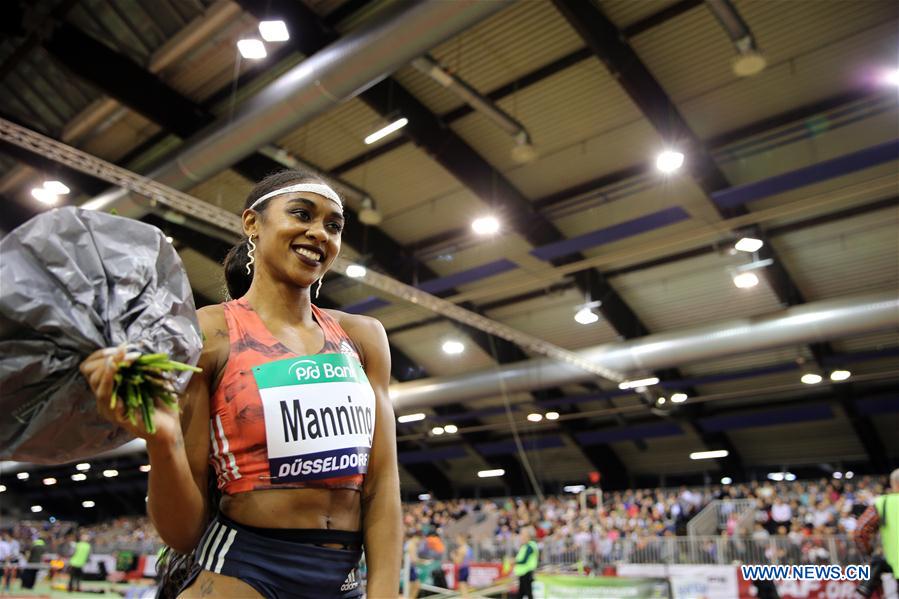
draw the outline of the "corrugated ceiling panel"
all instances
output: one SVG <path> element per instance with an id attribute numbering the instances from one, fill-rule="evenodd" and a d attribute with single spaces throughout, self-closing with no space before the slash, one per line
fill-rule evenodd
<path id="1" fill-rule="evenodd" d="M 647 451 L 642 451 L 632 442 L 618 442 L 612 444 L 613 449 L 632 473 L 639 474 L 651 474 L 659 476 L 665 475 L 694 473 L 706 471 L 716 472 L 718 468 L 713 460 L 691 460 L 688 455 L 692 452 L 707 449 L 697 435 L 689 433 L 680 436 L 646 439 Z"/>
<path id="2" fill-rule="evenodd" d="M 426 369 L 431 376 L 444 375 L 451 375 L 488 367 L 494 364 L 491 358 L 457 328 L 445 321 L 391 335 L 391 343 L 403 350 L 412 360 Z M 462 341 L 465 346 L 465 352 L 457 355 L 447 355 L 441 349 L 443 342 L 450 338 Z"/>
<path id="3" fill-rule="evenodd" d="M 889 348 L 899 345 L 899 332 L 895 331 L 884 331 L 873 333 L 841 340 L 834 341 L 833 345 L 838 352 L 852 352 L 869 351 Z"/>
<path id="4" fill-rule="evenodd" d="M 277 142 L 284 148 L 310 162 L 326 170 L 352 157 L 362 153 L 368 148 L 363 141 L 366 136 L 384 126 L 385 120 L 361 101 L 354 99 L 335 107 L 307 124 L 295 130 Z M 380 162 L 376 161 L 358 168 L 354 173 L 369 174 L 369 180 L 380 176 Z M 400 134 L 393 134 L 380 143 L 385 143 Z"/>
<path id="5" fill-rule="evenodd" d="M 595 469 L 579 449 L 572 447 L 564 447 L 528 452 L 527 454 L 531 467 L 538 482 L 567 482 L 580 483 L 586 479 L 586 474 Z"/>
<path id="6" fill-rule="evenodd" d="M 435 317 L 433 312 L 405 302 L 398 302 L 377 310 L 368 314 L 371 316 L 380 320 L 387 330 L 412 322 L 416 322 Z M 378 295 L 373 293 L 370 295 Z"/>
<path id="7" fill-rule="evenodd" d="M 84 139 L 78 144 L 81 149 L 100 158 L 114 162 L 120 159 L 132 149 L 161 131 L 160 127 L 137 113 L 126 109 L 113 121 L 90 137 Z"/>
<path id="8" fill-rule="evenodd" d="M 899 209 L 887 209 L 834 223 L 813 227 L 779 236 L 773 243 L 789 271 L 809 301 L 881 290 L 895 290 L 899 285 Z"/>
<path id="9" fill-rule="evenodd" d="M 584 297 L 576 290 L 572 289 L 564 292 L 533 299 L 489 311 L 488 316 L 512 327 L 568 349 L 577 349 L 616 341 L 618 336 L 605 319 L 589 325 L 582 325 L 574 321 L 575 306 L 584 303 Z"/>
<path id="10" fill-rule="evenodd" d="M 744 353 L 731 356 L 708 360 L 693 364 L 682 369 L 692 376 L 702 376 L 708 374 L 717 374 L 729 372 L 737 372 L 765 366 L 793 363 L 797 357 L 797 348 L 792 347 Z"/>
<path id="11" fill-rule="evenodd" d="M 431 196 L 427 190 L 429 181 L 433 182 L 435 187 L 440 186 L 441 182 L 430 179 L 428 173 L 433 173 L 434 169 L 419 171 L 420 175 L 415 177 L 415 171 L 410 170 L 397 163 L 396 177 L 406 177 L 410 186 L 426 188 L 421 192 L 426 195 L 420 196 L 400 191 L 401 195 L 392 196 L 392 202 L 419 202 L 404 209 L 391 211 L 379 226 L 396 241 L 406 246 L 450 229 L 469 227 L 472 214 L 478 214 L 484 211 L 485 205 L 468 189 L 457 189 L 440 196 Z M 377 187 L 395 187 L 395 181 L 379 181 Z M 391 197 L 380 193 L 379 198 Z M 419 201 L 427 197 L 428 201 Z"/>
<path id="12" fill-rule="evenodd" d="M 473 233 L 464 242 L 471 247 L 457 250 L 451 247 L 445 252 L 432 259 L 427 260 L 427 265 L 441 276 L 445 276 L 470 269 L 487 263 L 506 258 L 513 261 L 519 256 L 527 254 L 532 248 L 521 236 L 515 233 L 508 233 L 504 232 L 493 236 L 480 237 Z"/>
<path id="13" fill-rule="evenodd" d="M 550 153 L 541 153 L 539 158 L 532 163 L 508 170 L 505 174 L 515 186 L 532 199 L 537 199 L 611 172 L 645 162 L 647 158 L 653 156 L 660 143 L 659 137 L 646 120 L 639 120 L 621 126 L 590 139 L 585 139 Z"/>
<path id="14" fill-rule="evenodd" d="M 236 46 L 237 41 L 256 28 L 258 21 L 246 13 L 241 13 L 239 17 L 233 20 L 208 42 L 198 47 L 161 72 L 160 76 L 174 89 L 197 102 L 202 102 L 213 92 L 228 84 L 233 78 L 235 69 L 239 56 Z M 254 61 L 240 60 L 240 73 L 245 72 L 255 66 Z"/>
<path id="15" fill-rule="evenodd" d="M 407 144 L 349 172 L 344 176 L 345 180 L 366 190 L 375 200 L 384 217 L 381 227 L 386 229 L 392 219 L 405 214 L 417 212 L 420 219 L 428 220 L 433 217 L 425 215 L 433 205 L 447 202 L 446 197 L 462 188 L 460 182 L 433 160 L 423 151 L 412 144 Z M 409 237 L 408 233 L 405 237 L 395 238 L 399 240 Z"/>
<path id="16" fill-rule="evenodd" d="M 603 143 L 602 136 L 641 119 L 642 115 L 598 60 L 586 60 L 502 100 L 498 104 L 527 128 L 539 153 L 549 156 L 574 146 Z M 451 124 L 452 128 L 470 143 L 498 169 L 505 171 L 521 166 L 513 161 L 510 152 L 515 142 L 507 133 L 479 113 L 473 113 Z M 595 169 L 613 170 L 616 166 L 607 164 L 608 159 L 594 164 Z M 565 172 L 559 172 L 555 180 L 572 184 Z"/>
<path id="17" fill-rule="evenodd" d="M 659 267 L 644 270 L 616 277 L 612 281 L 613 285 L 651 331 L 656 332 L 682 328 L 688 328 L 732 318 L 741 318 L 778 311 L 781 306 L 762 276 L 759 285 L 750 289 L 738 289 L 732 283 L 728 268 L 747 261 L 744 257 L 734 257 L 715 254 L 710 254 Z"/>
<path id="18" fill-rule="evenodd" d="M 244 209 L 246 199 L 254 184 L 231 169 L 222 172 L 188 191 L 192 195 L 235 214 L 241 214 Z"/>
<path id="19" fill-rule="evenodd" d="M 193 289 L 198 291 L 207 297 L 214 300 L 224 300 L 224 279 L 222 266 L 199 253 L 188 248 L 184 248 L 178 251 Z"/>
<path id="20" fill-rule="evenodd" d="M 863 448 L 848 422 L 842 420 L 835 419 L 826 421 L 809 422 L 798 424 L 755 428 L 730 431 L 728 435 L 748 465 L 758 465 L 785 466 L 820 463 L 827 460 L 866 461 L 867 457 Z"/>
<path id="21" fill-rule="evenodd" d="M 828 129 L 828 120 L 824 117 L 814 135 L 799 138 L 790 143 L 768 144 L 764 150 L 750 155 L 743 151 L 737 159 L 721 159 L 719 163 L 726 176 L 735 186 L 758 181 L 833 159 L 839 158 L 896 139 L 899 128 L 896 124 L 899 120 L 899 106 L 892 100 L 893 106 L 874 116 L 868 116 L 852 124 Z M 787 192 L 769 200 L 761 199 L 753 202 L 751 207 L 758 209 L 772 203 L 780 203 L 795 196 L 818 194 L 822 190 L 813 185 L 791 192 Z M 822 183 L 827 188 L 842 186 L 856 178 L 865 179 L 871 178 L 889 164 L 867 169 Z M 723 149 L 718 155 L 727 157 L 727 150 Z M 895 174 L 897 166 L 893 165 L 889 172 Z"/>
<path id="22" fill-rule="evenodd" d="M 692 10 L 631 40 L 632 45 L 657 79 L 673 99 L 681 105 L 696 131 L 703 136 L 755 120 L 765 115 L 780 111 L 852 84 L 853 68 L 857 73 L 872 57 L 887 51 L 895 55 L 895 42 L 887 42 L 895 34 L 896 4 L 889 2 L 836 2 L 823 4 L 800 2 L 786 4 L 742 1 L 737 3 L 737 8 L 747 21 L 768 61 L 769 67 L 757 77 L 740 80 L 732 73 L 730 64 L 735 52 L 726 34 L 708 10 Z M 880 27 L 878 32 L 866 31 Z"/>
<path id="23" fill-rule="evenodd" d="M 678 0 L 598 0 L 602 10 L 619 29 L 625 28 L 630 25 L 678 2 Z"/>
<path id="24" fill-rule="evenodd" d="M 691 10 L 630 40 L 633 46 L 658 80 L 675 101 L 680 102 L 737 81 L 729 65 L 736 52 L 727 35 L 709 10 Z M 785 4 L 760 2 L 749 2 L 744 0 L 735 4 L 753 32 L 768 62 L 769 68 L 784 61 L 834 45 L 840 40 L 898 18 L 895 3 L 887 1 L 814 3 L 798 2 Z M 763 73 L 747 82 L 764 77 Z"/>
<path id="25" fill-rule="evenodd" d="M 793 397 L 808 390 L 800 385 L 800 373 L 797 369 L 787 372 L 744 378 L 728 381 L 699 385 L 697 389 L 701 395 L 709 395 L 731 393 L 752 392 L 753 394 L 742 399 L 720 400 L 729 406 L 748 403 L 758 407 L 767 404 L 769 400 L 759 400 L 757 396 L 767 392 L 773 392 L 775 388 L 787 385 L 794 385 Z M 716 399 L 714 405 L 720 405 Z"/>
<path id="26" fill-rule="evenodd" d="M 518 2 L 432 50 L 431 54 L 446 67 L 458 75 L 480 92 L 486 93 L 566 54 L 583 46 L 583 42 L 550 2 Z M 464 103 L 456 95 L 445 90 L 429 78 L 408 67 L 396 73 L 397 80 L 436 113 L 441 114 Z"/>
<path id="27" fill-rule="evenodd" d="M 603 256 L 600 270 L 610 270 L 645 261 L 671 252 L 669 246 L 672 236 L 696 230 L 707 222 L 713 222 L 719 219 L 717 212 L 701 190 L 692 180 L 678 179 L 604 203 L 594 202 L 585 205 L 579 210 L 567 210 L 568 214 L 554 217 L 554 221 L 562 232 L 569 238 L 599 230 L 620 226 L 626 229 L 630 221 L 638 221 L 663 212 L 678 216 L 675 210 L 679 207 L 692 218 L 670 223 L 614 241 L 583 250 L 587 257 Z"/>
<path id="28" fill-rule="evenodd" d="M 838 92 L 858 87 L 875 65 L 888 64 L 890 60 L 895 60 L 895 50 L 899 37 L 895 34 L 898 23 L 894 22 L 860 33 L 851 38 L 825 46 L 821 50 L 773 65 L 755 78 L 739 80 L 682 104 L 684 113 L 697 133 L 704 137 L 745 125 L 796 106 L 807 104 L 833 95 Z M 790 94 L 781 93 L 789 88 Z"/>

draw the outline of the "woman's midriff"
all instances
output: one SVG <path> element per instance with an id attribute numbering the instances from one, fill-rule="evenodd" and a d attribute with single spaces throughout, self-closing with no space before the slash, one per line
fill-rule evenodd
<path id="1" fill-rule="evenodd" d="M 357 531 L 361 529 L 361 494 L 358 490 L 342 489 L 273 489 L 255 491 L 223 496 L 220 505 L 221 511 L 235 522 L 249 526 L 264 528 L 308 529 L 326 529 L 348 531 Z"/>

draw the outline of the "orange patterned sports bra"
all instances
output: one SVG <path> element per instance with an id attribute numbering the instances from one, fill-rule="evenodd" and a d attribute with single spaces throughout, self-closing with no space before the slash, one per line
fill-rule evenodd
<path id="1" fill-rule="evenodd" d="M 230 346 L 229 357 L 220 381 L 211 399 L 210 427 L 211 449 L 209 464 L 216 470 L 218 488 L 227 495 L 256 490 L 290 488 L 334 488 L 360 490 L 362 486 L 365 468 L 355 468 L 352 475 L 328 476 L 329 458 L 315 460 L 316 453 L 304 460 L 294 460 L 295 473 L 300 472 L 304 462 L 309 462 L 305 469 L 317 473 L 282 478 L 282 483 L 270 459 L 266 420 L 278 411 L 266 413 L 254 373 L 261 366 L 280 361 L 290 362 L 300 357 L 274 338 L 261 319 L 244 298 L 222 304 L 229 332 Z M 339 324 L 327 313 L 313 305 L 312 314 L 324 333 L 324 345 L 317 355 L 305 358 L 321 358 L 327 361 L 348 360 L 362 365 L 360 350 Z M 296 424 L 297 414 L 287 410 L 284 422 Z M 335 466 L 342 456 L 331 458 Z M 344 354 L 329 358 L 323 354 Z M 361 455 L 355 458 L 357 465 L 362 459 Z M 342 472 L 334 467 L 333 472 Z"/>

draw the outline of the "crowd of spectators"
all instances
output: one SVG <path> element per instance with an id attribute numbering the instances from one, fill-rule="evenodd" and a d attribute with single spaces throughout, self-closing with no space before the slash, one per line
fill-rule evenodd
<path id="1" fill-rule="evenodd" d="M 853 480 L 821 479 L 817 481 L 769 481 L 713 486 L 701 489 L 635 490 L 607 492 L 602 499 L 602 508 L 598 510 L 592 494 L 585 503 L 576 495 L 550 496 L 541 501 L 531 498 L 510 499 L 433 501 L 406 505 L 406 537 L 416 534 L 421 538 L 433 533 L 446 538 L 448 549 L 452 548 L 454 534 L 443 534 L 447 526 L 474 511 L 495 522 L 490 534 L 469 539 L 480 555 L 491 556 L 508 555 L 516 545 L 518 532 L 524 527 L 531 528 L 543 551 L 547 556 L 590 555 L 604 564 L 622 560 L 657 561 L 696 561 L 712 563 L 735 560 L 765 559 L 786 562 L 824 563 L 831 559 L 835 550 L 844 557 L 852 552 L 851 536 L 859 516 L 886 487 L 885 478 L 860 477 Z M 713 500 L 739 500 L 749 508 L 721 519 L 713 540 L 707 538 L 698 549 L 675 539 L 685 535 L 688 521 Z"/>
<path id="2" fill-rule="evenodd" d="M 451 552 L 461 533 L 480 556 L 494 558 L 514 551 L 521 528 L 529 527 L 546 555 L 559 555 L 567 552 L 590 553 L 605 563 L 644 554 L 647 561 L 668 559 L 664 552 L 676 551 L 679 545 L 657 541 L 685 536 L 687 522 L 710 502 L 718 499 L 749 500 L 753 514 L 747 517 L 744 511 L 724 519 L 717 531 L 718 538 L 740 539 L 726 544 L 728 555 L 721 555 L 722 543 L 710 543 L 702 550 L 701 561 L 741 558 L 736 548 L 764 552 L 767 559 L 826 561 L 833 548 L 829 538 L 851 536 L 859 516 L 878 494 L 884 493 L 886 482 L 883 478 L 859 477 L 853 480 L 822 479 L 817 481 L 767 482 L 712 486 L 700 489 L 634 490 L 608 492 L 602 495 L 601 507 L 597 507 L 598 494 L 588 494 L 585 499 L 573 494 L 545 497 L 541 502 L 534 498 L 468 499 L 422 501 L 404 505 L 404 524 L 408 538 L 432 539 L 431 546 L 440 546 Z M 147 517 L 125 517 L 80 528 L 73 522 L 21 522 L 5 530 L 24 547 L 40 535 L 50 552 L 65 555 L 77 535 L 86 531 L 96 552 L 129 549 L 152 553 L 162 545 Z M 467 528 L 458 531 L 453 525 L 470 515 Z M 622 553 L 624 545 L 630 548 L 628 556 Z"/>

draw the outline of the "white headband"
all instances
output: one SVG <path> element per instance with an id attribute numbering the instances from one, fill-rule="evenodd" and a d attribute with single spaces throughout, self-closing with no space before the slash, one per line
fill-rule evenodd
<path id="1" fill-rule="evenodd" d="M 315 193 L 332 200 L 342 205 L 340 198 L 336 192 L 332 188 L 325 184 L 317 183 L 303 183 L 293 185 L 275 190 L 264 195 L 257 199 L 253 203 L 248 209 L 253 209 L 262 202 L 278 195 L 289 193 L 304 192 Z"/>

